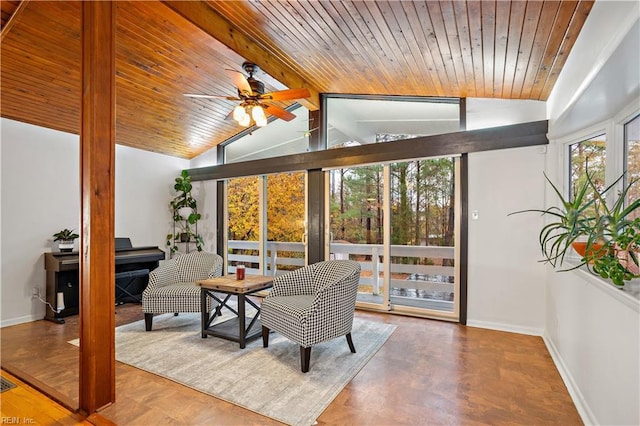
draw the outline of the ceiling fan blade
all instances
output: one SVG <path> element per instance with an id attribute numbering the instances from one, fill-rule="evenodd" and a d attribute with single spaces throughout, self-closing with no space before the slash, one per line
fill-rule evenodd
<path id="1" fill-rule="evenodd" d="M 186 93 L 182 96 L 194 98 L 215 99 L 224 99 L 236 101 L 241 100 L 243 100 L 237 97 L 236 97 L 221 95 L 214 95 L 196 94 Z"/>
<path id="2" fill-rule="evenodd" d="M 266 112 L 279 118 L 285 121 L 289 121 L 293 120 L 296 116 L 290 112 L 276 105 L 265 104 L 261 104 L 265 111 Z"/>
<path id="3" fill-rule="evenodd" d="M 225 69 L 225 71 L 231 78 L 241 94 L 248 96 L 252 96 L 253 92 L 245 76 L 240 72 L 228 69 Z"/>
<path id="4" fill-rule="evenodd" d="M 262 100 L 275 101 L 279 101 L 297 99 L 306 98 L 310 96 L 309 90 L 305 88 L 299 88 L 297 89 L 290 89 L 268 93 L 263 94 L 259 98 Z"/>

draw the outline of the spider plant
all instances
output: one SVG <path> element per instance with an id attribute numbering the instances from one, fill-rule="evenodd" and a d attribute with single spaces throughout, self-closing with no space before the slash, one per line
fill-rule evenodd
<path id="1" fill-rule="evenodd" d="M 508 215 L 530 212 L 537 212 L 551 217 L 553 221 L 545 225 L 539 233 L 539 241 L 544 258 L 543 262 L 549 262 L 554 268 L 563 264 L 566 253 L 579 238 L 588 236 L 592 225 L 596 219 L 590 215 L 590 208 L 595 204 L 595 198 L 588 198 L 589 183 L 586 183 L 578 188 L 573 199 L 565 199 L 561 192 L 544 173 L 545 180 L 549 183 L 560 200 L 560 206 L 553 206 L 546 209 L 530 209 L 514 212 Z"/>
<path id="2" fill-rule="evenodd" d="M 566 271 L 575 269 L 585 265 L 589 271 L 605 279 L 610 279 L 616 286 L 623 286 L 626 281 L 640 277 L 638 258 L 640 247 L 640 217 L 633 219 L 633 214 L 640 209 L 640 200 L 634 200 L 626 207 L 625 200 L 630 188 L 639 181 L 635 180 L 624 187 L 611 204 L 606 204 L 606 194 L 615 187 L 624 175 L 621 176 L 603 190 L 599 190 L 594 182 L 592 174 L 587 173 L 585 181 L 577 189 L 573 199 L 565 199 L 561 192 L 545 174 L 545 178 L 549 183 L 560 200 L 560 205 L 543 209 L 529 209 L 512 213 L 536 212 L 550 216 L 552 221 L 544 226 L 539 234 L 539 241 L 544 258 L 543 262 L 549 262 L 554 268 L 562 265 L 568 250 L 579 240 L 586 240 L 585 251 L 579 264 L 570 268 L 561 270 Z"/>
<path id="3" fill-rule="evenodd" d="M 597 201 L 596 205 L 597 219 L 592 228 L 587 241 L 587 248 L 597 243 L 603 243 L 607 249 L 596 253 L 587 251 L 582 259 L 590 270 L 605 279 L 610 279 L 616 286 L 623 286 L 625 281 L 640 277 L 640 271 L 638 271 L 638 253 L 640 249 L 640 217 L 631 218 L 632 214 L 640 208 L 640 199 L 633 200 L 629 205 L 625 207 L 625 200 L 630 187 L 639 181 L 635 180 L 629 183 L 618 195 L 611 206 L 606 203 L 604 198 L 606 191 L 599 192 L 595 191 Z M 595 188 L 593 182 L 589 179 L 590 185 Z"/>

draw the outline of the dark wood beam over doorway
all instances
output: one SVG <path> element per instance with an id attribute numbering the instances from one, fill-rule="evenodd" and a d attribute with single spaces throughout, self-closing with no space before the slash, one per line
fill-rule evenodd
<path id="1" fill-rule="evenodd" d="M 88 415 L 115 401 L 115 249 L 114 244 L 115 146 L 115 2 L 107 1 L 82 1 L 82 110 L 80 142 L 81 217 L 80 276 L 80 346 L 79 397 L 80 409 Z"/>

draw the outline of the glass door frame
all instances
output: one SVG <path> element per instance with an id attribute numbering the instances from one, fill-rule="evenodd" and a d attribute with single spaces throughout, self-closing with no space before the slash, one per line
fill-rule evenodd
<path id="1" fill-rule="evenodd" d="M 377 303 L 361 301 L 356 301 L 356 307 L 370 310 L 400 313 L 415 316 L 432 318 L 460 322 L 461 296 L 461 254 L 462 188 L 461 157 L 457 155 L 451 155 L 454 159 L 455 198 L 454 205 L 454 271 L 455 269 L 453 311 L 449 312 L 392 304 L 390 300 L 391 262 L 391 201 L 390 193 L 391 171 L 390 162 L 381 163 L 383 167 L 383 200 L 382 204 L 383 214 L 383 268 L 382 291 L 384 295 L 382 303 Z M 325 254 L 324 259 L 330 259 L 332 237 L 331 233 L 330 196 L 330 169 L 324 169 L 325 175 Z M 359 165 L 346 168 L 362 167 L 367 165 Z"/>

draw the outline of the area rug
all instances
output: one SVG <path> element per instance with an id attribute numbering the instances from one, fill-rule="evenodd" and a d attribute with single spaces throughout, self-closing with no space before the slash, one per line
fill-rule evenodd
<path id="1" fill-rule="evenodd" d="M 200 314 L 181 314 L 175 318 L 172 314 L 154 316 L 152 332 L 145 332 L 144 321 L 139 321 L 116 328 L 116 360 L 158 375 L 290 425 L 312 425 L 318 417 L 338 394 L 382 346 L 395 329 L 394 325 L 380 323 L 354 318 L 352 337 L 357 353 L 351 354 L 345 337 L 338 338 L 313 346 L 311 353 L 310 371 L 305 374 L 300 371 L 300 355 L 298 346 L 277 333 L 271 334 L 268 348 L 263 348 L 261 339 L 249 342 L 244 350 L 236 343 L 210 336 L 204 339 L 200 336 Z M 222 316 L 217 322 L 227 320 L 230 316 Z M 79 344 L 77 339 L 69 343 Z"/>

